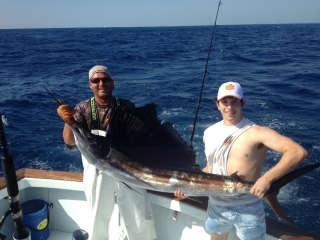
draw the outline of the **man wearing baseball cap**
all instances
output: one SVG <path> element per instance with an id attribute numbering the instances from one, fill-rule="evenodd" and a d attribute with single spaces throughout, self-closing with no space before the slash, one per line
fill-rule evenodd
<path id="1" fill-rule="evenodd" d="M 208 209 L 208 218 L 206 222 L 206 228 L 210 235 L 212 240 L 226 240 L 231 230 L 236 227 L 238 237 L 243 240 L 252 240 L 265 239 L 266 233 L 265 213 L 263 203 L 263 198 L 270 187 L 271 183 L 280 178 L 298 166 L 308 155 L 307 151 L 297 143 L 269 128 L 257 125 L 248 119 L 244 117 L 242 111 L 245 104 L 242 89 L 239 83 L 233 82 L 226 82 L 221 85 L 215 99 L 215 103 L 222 116 L 222 120 L 216 123 L 205 130 L 203 139 L 205 146 L 205 152 L 207 160 L 207 164 L 203 171 L 210 173 L 229 176 L 235 174 L 244 181 L 249 182 L 255 182 L 249 194 L 234 197 L 213 196 L 209 196 Z M 282 156 L 277 164 L 261 176 L 266 153 L 268 149 L 273 150 L 282 154 Z M 184 194 L 180 191 L 176 191 L 175 196 L 185 198 Z"/>
<path id="2" fill-rule="evenodd" d="M 83 175 L 83 179 L 87 201 L 89 205 L 90 218 L 91 228 L 89 236 L 91 240 L 104 240 L 109 239 L 109 225 L 115 204 L 115 197 L 117 199 L 120 215 L 124 223 L 127 236 L 123 233 L 123 237 L 118 239 L 143 240 L 151 240 L 156 239 L 155 229 L 152 215 L 151 206 L 145 189 L 129 186 L 110 177 L 106 174 L 96 169 L 94 165 L 90 164 L 84 156 L 82 156 L 82 161 L 84 169 Z M 63 104 L 57 110 L 59 115 L 65 122 L 63 133 L 63 137 L 64 141 L 69 148 L 76 147 L 76 140 L 70 127 L 76 120 L 84 129 L 89 129 L 91 133 L 99 136 L 106 137 L 110 118 L 112 111 L 116 108 L 125 108 L 130 109 L 135 108 L 134 104 L 130 101 L 112 96 L 114 88 L 114 81 L 107 67 L 99 65 L 96 65 L 89 70 L 89 79 L 88 84 L 93 93 L 94 97 L 83 101 L 77 104 L 74 110 L 69 105 Z"/>

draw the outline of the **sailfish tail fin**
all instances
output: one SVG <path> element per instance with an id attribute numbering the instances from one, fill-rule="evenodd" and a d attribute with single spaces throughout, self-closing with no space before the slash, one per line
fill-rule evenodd
<path id="1" fill-rule="evenodd" d="M 273 182 L 270 188 L 265 195 L 264 199 L 280 219 L 287 221 L 298 227 L 298 226 L 294 221 L 290 219 L 282 208 L 280 204 L 277 199 L 277 195 L 278 195 L 281 188 L 299 177 L 303 175 L 320 167 L 320 162 L 318 163 L 312 164 L 298 169 L 291 172 L 285 175 L 279 179 Z"/>
<path id="2" fill-rule="evenodd" d="M 299 227 L 293 220 L 289 218 L 278 201 L 277 196 L 275 193 L 273 193 L 266 195 L 264 198 L 265 200 L 274 212 L 279 218 L 288 222 L 292 224 L 297 227 Z"/>

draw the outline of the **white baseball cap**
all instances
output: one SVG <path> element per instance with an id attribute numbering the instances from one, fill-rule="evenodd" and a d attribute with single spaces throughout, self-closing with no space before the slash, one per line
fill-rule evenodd
<path id="1" fill-rule="evenodd" d="M 234 97 L 240 100 L 243 99 L 243 92 L 241 87 L 239 83 L 233 82 L 227 82 L 225 83 L 224 83 L 220 86 L 217 97 L 217 100 L 220 100 L 225 97 L 230 96 Z"/>

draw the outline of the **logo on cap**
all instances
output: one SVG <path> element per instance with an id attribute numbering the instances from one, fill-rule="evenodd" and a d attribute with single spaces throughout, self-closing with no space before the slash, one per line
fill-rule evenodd
<path id="1" fill-rule="evenodd" d="M 234 90 L 235 88 L 236 87 L 232 84 L 228 84 L 230 85 L 226 85 L 226 90 Z"/>

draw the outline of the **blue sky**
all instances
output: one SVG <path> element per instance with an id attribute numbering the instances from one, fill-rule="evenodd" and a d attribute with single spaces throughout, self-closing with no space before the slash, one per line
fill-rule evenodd
<path id="1" fill-rule="evenodd" d="M 150 26 L 182 26 L 205 25 L 213 25 L 215 18 L 219 0 L 0 0 L 0 29 L 25 28 L 59 28 L 82 27 L 127 27 Z M 221 25 L 246 24 L 302 23 L 320 23 L 320 0 L 222 0 L 217 23 Z"/>

